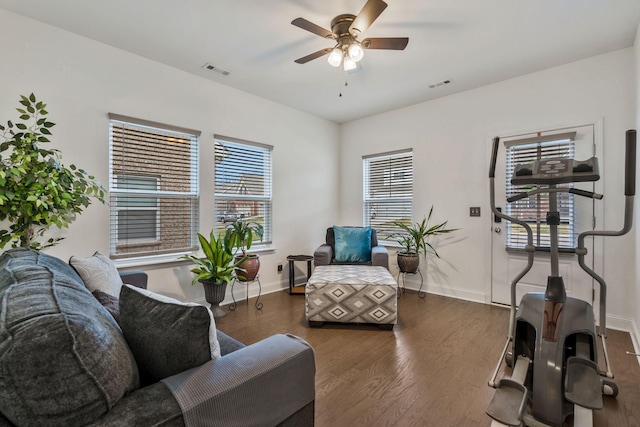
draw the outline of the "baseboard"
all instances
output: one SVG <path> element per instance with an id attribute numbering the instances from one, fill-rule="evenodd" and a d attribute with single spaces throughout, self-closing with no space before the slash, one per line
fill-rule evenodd
<path id="1" fill-rule="evenodd" d="M 265 283 L 260 282 L 260 287 L 257 282 L 252 282 L 248 285 L 241 283 L 236 283 L 233 287 L 227 287 L 225 298 L 219 305 L 222 306 L 232 304 L 235 298 L 236 303 L 249 299 L 257 297 L 259 295 L 264 295 L 288 289 L 288 282 L 280 281 L 275 282 Z M 207 306 L 209 306 L 204 297 L 193 300 L 191 301 L 193 302 Z"/>
<path id="2" fill-rule="evenodd" d="M 433 294 L 464 300 L 472 302 L 485 303 L 485 294 L 482 292 L 478 292 L 455 288 L 448 286 L 444 286 L 437 284 L 424 284 L 421 291 Z M 405 288 L 410 290 L 419 291 L 420 287 L 420 282 L 412 279 L 406 279 L 406 282 L 400 282 L 405 284 Z"/>
<path id="3" fill-rule="evenodd" d="M 630 319 L 621 317 L 614 315 L 607 315 L 607 329 L 610 329 L 632 333 L 633 329 L 633 321 Z"/>
<path id="4" fill-rule="evenodd" d="M 629 331 L 633 345 L 634 351 L 634 353 L 639 354 L 640 354 L 640 328 L 638 327 L 638 323 L 634 321 L 631 321 L 632 329 Z M 640 366 L 640 356 L 637 356 L 636 358 Z"/>

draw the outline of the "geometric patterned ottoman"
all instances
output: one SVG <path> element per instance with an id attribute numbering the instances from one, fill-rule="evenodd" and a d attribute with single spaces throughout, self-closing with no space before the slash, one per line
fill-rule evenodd
<path id="1" fill-rule="evenodd" d="M 341 265 L 316 266 L 307 283 L 305 292 L 306 310 L 306 317 L 312 327 L 322 326 L 323 322 L 358 323 L 370 323 L 379 325 L 382 329 L 392 329 L 397 322 L 397 290 L 398 286 L 394 278 L 386 268 L 379 266 Z"/>

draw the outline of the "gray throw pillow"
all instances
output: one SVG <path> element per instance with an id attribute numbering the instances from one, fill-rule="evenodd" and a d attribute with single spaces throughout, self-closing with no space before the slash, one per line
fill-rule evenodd
<path id="1" fill-rule="evenodd" d="M 137 362 L 143 383 L 148 384 L 157 382 L 162 379 L 203 364 L 212 359 L 220 357 L 220 348 L 216 334 L 215 322 L 210 309 L 200 304 L 186 303 L 129 285 L 124 285 L 121 290 L 119 303 L 121 328 Z"/>
<path id="2" fill-rule="evenodd" d="M 15 425 L 60 426 L 83 425 L 93 422 L 112 408 L 123 395 L 139 387 L 138 371 L 136 363 L 118 326 L 90 293 L 75 272 L 65 263 L 51 256 L 27 249 L 15 249 L 4 252 L 0 258 L 0 300 L 2 304 L 0 322 L 0 412 Z"/>
<path id="3" fill-rule="evenodd" d="M 121 278 L 115 265 L 111 259 L 99 252 L 97 252 L 91 257 L 82 257 L 72 256 L 68 262 L 78 273 L 84 282 L 87 288 L 92 292 L 98 290 L 114 296 L 118 297 L 123 283 Z"/>
<path id="4" fill-rule="evenodd" d="M 118 324 L 120 323 L 119 308 L 119 302 L 117 297 L 101 291 L 96 290 L 91 293 L 100 303 L 112 316 Z"/>

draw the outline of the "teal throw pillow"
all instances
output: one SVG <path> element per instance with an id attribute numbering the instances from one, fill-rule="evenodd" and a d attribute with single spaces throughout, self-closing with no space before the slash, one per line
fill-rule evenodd
<path id="1" fill-rule="evenodd" d="M 336 262 L 370 262 L 371 258 L 371 227 L 346 227 L 334 226 L 335 246 L 335 255 L 334 257 Z"/>

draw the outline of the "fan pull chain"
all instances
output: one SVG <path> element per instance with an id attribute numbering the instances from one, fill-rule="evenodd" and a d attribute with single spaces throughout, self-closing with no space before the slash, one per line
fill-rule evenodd
<path id="1" fill-rule="evenodd" d="M 345 78 L 345 81 L 344 86 L 346 87 L 348 86 L 348 82 Z M 339 96 L 340 97 L 342 97 L 342 91 L 340 91 Z"/>
<path id="2" fill-rule="evenodd" d="M 348 73 L 345 71 L 344 71 L 342 67 L 339 67 L 339 74 L 341 79 L 344 78 L 344 87 L 348 87 Z M 339 93 L 339 97 L 340 99 L 343 95 L 342 94 L 342 90 L 340 90 Z M 343 75 L 344 73 L 344 77 Z"/>

